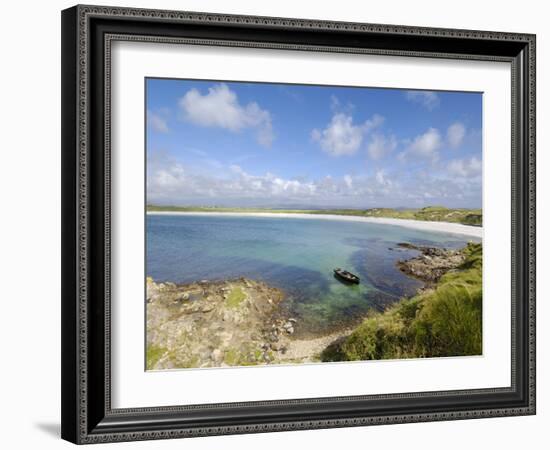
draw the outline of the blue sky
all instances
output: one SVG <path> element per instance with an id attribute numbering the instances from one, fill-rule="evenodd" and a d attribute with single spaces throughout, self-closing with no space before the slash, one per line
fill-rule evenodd
<path id="1" fill-rule="evenodd" d="M 481 207 L 482 117 L 482 93 L 415 91 L 391 89 L 158 79 L 146 79 L 147 155 L 147 202 L 157 204 L 280 207 L 421 207 L 429 205 L 444 205 L 450 207 Z"/>

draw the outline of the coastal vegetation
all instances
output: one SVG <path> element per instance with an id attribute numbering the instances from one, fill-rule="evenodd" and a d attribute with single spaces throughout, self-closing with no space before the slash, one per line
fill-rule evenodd
<path id="1" fill-rule="evenodd" d="M 426 289 L 409 299 L 405 299 L 381 312 L 373 312 L 349 335 L 335 341 L 321 353 L 321 361 L 344 361 L 475 355 L 481 354 L 482 350 L 482 244 L 469 243 L 462 251 L 464 261 L 455 269 L 448 271 Z"/>
<path id="2" fill-rule="evenodd" d="M 448 208 L 441 206 L 430 206 L 416 209 L 410 208 L 403 209 L 391 208 L 347 209 L 280 209 L 258 208 L 247 208 L 192 206 L 179 206 L 147 205 L 147 212 L 222 212 L 229 213 L 233 212 L 244 213 L 283 213 L 290 214 L 294 213 L 309 214 L 324 214 L 367 217 L 392 218 L 401 219 L 458 223 L 467 225 L 482 226 L 482 209 Z"/>
<path id="3" fill-rule="evenodd" d="M 234 287 L 236 288 L 232 289 L 229 295 L 226 300 L 226 304 L 233 308 L 237 308 L 246 298 L 246 296 L 241 287 Z"/>

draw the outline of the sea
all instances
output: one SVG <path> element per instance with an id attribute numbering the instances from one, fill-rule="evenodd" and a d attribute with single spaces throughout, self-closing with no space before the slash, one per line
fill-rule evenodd
<path id="1" fill-rule="evenodd" d="M 146 274 L 159 282 L 189 283 L 201 280 L 220 280 L 244 277 L 265 282 L 284 291 L 285 299 L 280 306 L 286 315 L 297 319 L 296 334 L 300 337 L 314 337 L 356 325 L 372 310 L 381 310 L 404 297 L 412 295 L 422 286 L 422 282 L 405 275 L 396 268 L 396 262 L 418 255 L 417 251 L 398 247 L 398 242 L 449 248 L 462 248 L 469 240 L 480 241 L 467 236 L 413 229 L 401 226 L 352 221 L 270 216 L 271 217 L 219 215 L 160 215 L 148 214 L 146 218 Z M 361 280 L 359 285 L 346 284 L 334 277 L 333 269 L 343 268 L 359 276 Z"/>

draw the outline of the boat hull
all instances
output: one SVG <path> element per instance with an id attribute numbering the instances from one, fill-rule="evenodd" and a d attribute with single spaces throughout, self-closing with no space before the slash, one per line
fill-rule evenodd
<path id="1" fill-rule="evenodd" d="M 352 284 L 359 284 L 360 282 L 360 278 L 348 272 L 342 271 L 335 269 L 334 272 L 334 276 L 341 281 Z"/>

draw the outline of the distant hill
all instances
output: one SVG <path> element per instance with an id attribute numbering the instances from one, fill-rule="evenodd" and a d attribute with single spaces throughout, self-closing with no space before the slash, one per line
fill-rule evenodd
<path id="1" fill-rule="evenodd" d="M 476 226 L 482 226 L 482 209 L 447 208 L 442 206 L 430 206 L 418 209 L 375 208 L 365 209 L 286 209 L 252 208 L 212 207 L 188 206 L 173 206 L 147 205 L 147 211 L 188 212 L 245 212 L 253 213 L 257 212 L 272 213 L 293 213 L 326 214 L 356 216 L 389 218 L 408 219 L 412 220 L 446 222 L 457 223 Z"/>

